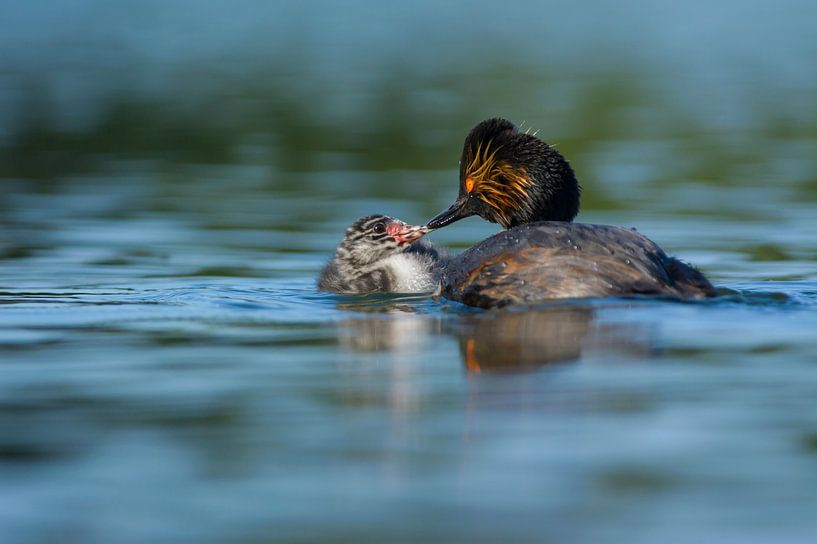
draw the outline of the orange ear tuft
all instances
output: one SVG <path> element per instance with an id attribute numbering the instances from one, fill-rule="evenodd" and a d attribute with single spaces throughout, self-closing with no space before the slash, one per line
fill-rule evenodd
<path id="1" fill-rule="evenodd" d="M 475 184 L 474 179 L 469 177 L 465 179 L 465 185 L 466 191 L 470 193 L 473 189 Z"/>

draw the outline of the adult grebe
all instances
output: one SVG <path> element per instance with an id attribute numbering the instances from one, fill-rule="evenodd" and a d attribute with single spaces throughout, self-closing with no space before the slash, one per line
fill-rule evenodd
<path id="1" fill-rule="evenodd" d="M 548 299 L 640 295 L 664 295 L 681 298 L 713 297 L 717 292 L 701 272 L 664 253 L 654 242 L 634 231 L 612 226 L 570 223 L 579 210 L 580 188 L 572 169 L 565 158 L 549 145 L 530 134 L 519 132 L 513 124 L 503 119 L 489 119 L 478 124 L 467 136 L 461 158 L 459 196 L 451 207 L 428 222 L 427 228 L 438 229 L 473 214 L 501 224 L 506 230 L 479 243 L 449 261 L 443 272 L 440 293 L 447 298 L 473 306 L 486 307 L 537 303 Z"/>

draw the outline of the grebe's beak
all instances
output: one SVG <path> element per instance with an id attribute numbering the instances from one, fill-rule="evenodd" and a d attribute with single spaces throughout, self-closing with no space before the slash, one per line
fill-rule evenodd
<path id="1" fill-rule="evenodd" d="M 388 230 L 390 236 L 397 240 L 399 246 L 403 246 L 411 243 L 417 240 L 432 230 L 432 229 L 426 226 L 416 226 L 403 223 L 396 223 L 396 222 L 389 225 Z"/>
<path id="2" fill-rule="evenodd" d="M 432 230 L 441 228 L 459 220 L 475 214 L 470 208 L 468 195 L 467 197 L 457 199 L 454 204 L 428 222 L 426 226 Z"/>

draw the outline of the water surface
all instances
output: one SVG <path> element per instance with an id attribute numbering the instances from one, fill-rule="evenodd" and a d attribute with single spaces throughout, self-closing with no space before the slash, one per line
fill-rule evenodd
<path id="1" fill-rule="evenodd" d="M 209 2 L 193 12 L 184 2 L 108 5 L 90 0 L 4 10 L 14 23 L 2 41 L 0 172 L 0 525 L 4 542 L 728 542 L 813 542 L 817 505 L 817 122 L 814 8 L 808 1 L 773 10 L 761 2 L 727 3 L 700 19 L 703 3 L 638 2 L 624 7 L 523 4 L 516 12 L 481 3 L 441 8 L 435 3 L 380 10 L 364 2 L 341 14 L 325 4 L 241 3 L 236 13 Z M 454 198 L 461 140 L 472 125 L 489 115 L 504 115 L 535 130 L 569 157 L 584 186 L 582 221 L 633 226 L 670 252 L 701 267 L 724 294 L 713 301 L 589 300 L 487 312 L 420 295 L 340 296 L 316 292 L 313 281 L 350 222 L 378 211 L 415 223 L 429 219 Z M 459 251 L 497 230 L 474 217 L 432 235 L 433 242 Z"/>

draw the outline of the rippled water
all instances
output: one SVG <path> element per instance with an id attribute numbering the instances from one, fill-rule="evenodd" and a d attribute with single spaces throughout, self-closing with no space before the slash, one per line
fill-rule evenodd
<path id="1" fill-rule="evenodd" d="M 54 14 L 22 9 L 4 47 L 2 115 L 10 119 L 0 141 L 0 529 L 4 542 L 814 542 L 817 526 L 817 126 L 810 3 L 769 11 L 760 3 L 691 24 L 687 8 L 645 2 L 598 19 L 576 7 L 525 5 L 530 17 L 499 13 L 485 3 L 474 13 L 422 3 L 406 13 L 360 4 L 340 29 L 319 14 L 326 6 L 273 8 L 257 3 L 226 26 L 215 3 L 193 16 L 182 4 L 147 4 L 144 13 L 99 10 L 98 20 L 81 17 L 100 3 L 62 2 Z M 570 158 L 585 188 L 581 221 L 634 226 L 670 252 L 699 265 L 723 292 L 716 300 L 686 303 L 652 299 L 590 300 L 486 312 L 417 295 L 340 296 L 316 292 L 313 280 L 352 219 L 377 211 L 419 223 L 442 209 L 456 193 L 456 161 L 464 133 L 479 119 L 497 113 L 536 128 Z M 497 229 L 473 217 L 432 235 L 433 242 L 459 251 Z M 288 26 L 312 49 L 301 66 L 274 48 L 267 64 L 264 29 Z M 574 30 L 583 44 L 551 58 L 546 47 L 565 42 Z M 212 52 L 251 58 L 224 72 Z M 173 32 L 199 33 L 202 43 L 184 46 Z M 427 40 L 406 42 L 404 33 L 423 27 Z M 759 45 L 751 37 L 761 27 L 769 38 Z M 539 23 L 551 31 L 537 46 Z M 460 31 L 477 28 L 490 42 Z"/>

